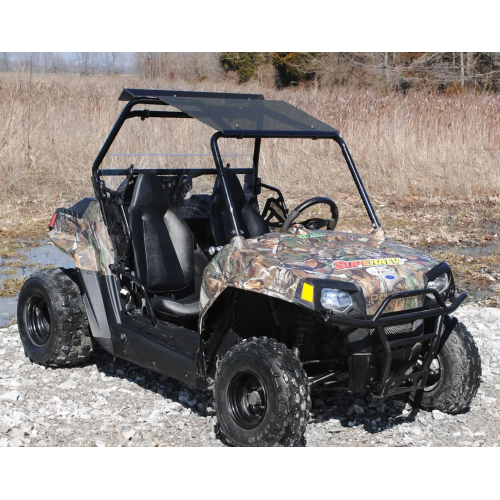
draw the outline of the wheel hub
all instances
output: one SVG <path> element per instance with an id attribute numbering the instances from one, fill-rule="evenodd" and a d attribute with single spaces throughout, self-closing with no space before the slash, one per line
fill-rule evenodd
<path id="1" fill-rule="evenodd" d="M 252 406 L 260 405 L 262 404 L 261 397 L 258 391 L 254 391 L 249 394 L 248 395 L 248 403 Z"/>
<path id="2" fill-rule="evenodd" d="M 47 343 L 49 339 L 51 331 L 51 320 L 48 307 L 44 299 L 38 295 L 34 295 L 29 300 L 27 308 L 27 325 L 29 334 L 34 343 L 41 346 Z"/>
<path id="3" fill-rule="evenodd" d="M 245 429 L 252 429 L 258 426 L 263 420 L 267 410 L 267 398 L 265 388 L 257 376 L 253 373 L 247 372 L 243 372 L 235 376 L 228 387 L 228 396 L 229 410 L 232 417 L 239 426 Z"/>
<path id="4" fill-rule="evenodd" d="M 426 384 L 425 391 L 431 391 L 436 388 L 439 382 L 441 375 L 441 365 L 438 357 L 433 359 L 431 363 L 429 368 L 429 372 Z"/>

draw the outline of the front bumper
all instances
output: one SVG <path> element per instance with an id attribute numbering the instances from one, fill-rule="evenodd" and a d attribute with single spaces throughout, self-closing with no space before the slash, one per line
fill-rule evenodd
<path id="1" fill-rule="evenodd" d="M 374 331 L 379 342 L 382 362 L 379 379 L 374 392 L 377 397 L 386 397 L 398 394 L 417 391 L 425 388 L 432 360 L 436 357 L 443 333 L 443 316 L 453 313 L 468 296 L 464 293 L 459 295 L 450 306 L 446 306 L 443 297 L 434 289 L 427 288 L 420 290 L 396 293 L 387 297 L 381 305 L 371 320 L 351 318 L 339 315 L 327 315 L 322 318 L 329 323 L 348 327 L 366 329 Z M 408 374 L 391 375 L 391 368 L 394 351 L 403 348 L 418 345 L 422 346 L 424 354 L 421 365 L 418 370 Z M 427 309 L 403 313 L 399 313 L 383 316 L 384 312 L 391 301 L 399 299 L 430 294 L 434 295 L 436 307 Z M 389 341 L 385 328 L 392 326 L 399 325 L 430 318 L 435 318 L 433 332 Z M 357 386 L 359 387 L 363 384 L 358 380 Z M 354 377 L 358 374 L 353 373 Z"/>
<path id="2" fill-rule="evenodd" d="M 324 317 L 327 321 L 335 324 L 357 328 L 364 328 L 371 329 L 402 324 L 421 319 L 429 318 L 451 314 L 460 306 L 467 296 L 467 293 L 461 293 L 450 306 L 446 306 L 443 298 L 435 289 L 428 288 L 420 290 L 396 293 L 388 296 L 381 305 L 371 320 L 358 319 L 340 315 L 325 314 Z M 432 294 L 437 302 L 438 307 L 424 310 L 405 313 L 398 313 L 394 315 L 382 317 L 382 315 L 390 302 L 394 300 L 424 295 Z"/>

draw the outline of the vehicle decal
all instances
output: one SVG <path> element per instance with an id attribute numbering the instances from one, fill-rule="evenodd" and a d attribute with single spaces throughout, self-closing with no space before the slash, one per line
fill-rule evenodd
<path id="1" fill-rule="evenodd" d="M 335 271 L 340 270 L 355 268 L 362 268 L 378 266 L 397 265 L 402 265 L 408 259 L 396 258 L 383 258 L 379 259 L 368 259 L 364 260 L 342 261 L 334 261 Z M 370 274 L 374 274 L 372 271 Z"/>
<path id="2" fill-rule="evenodd" d="M 298 235 L 298 238 L 304 239 L 315 238 L 321 238 L 326 236 L 326 234 L 318 233 L 312 233 L 308 234 L 304 234 Z"/>
<path id="3" fill-rule="evenodd" d="M 374 267 L 370 267 L 366 268 L 366 272 L 374 276 L 383 276 L 387 275 L 391 273 L 391 270 L 386 266 L 378 266 Z"/>
<path id="4" fill-rule="evenodd" d="M 308 283 L 304 283 L 303 285 L 301 297 L 304 300 L 312 303 L 313 301 L 313 295 L 314 287 Z"/>

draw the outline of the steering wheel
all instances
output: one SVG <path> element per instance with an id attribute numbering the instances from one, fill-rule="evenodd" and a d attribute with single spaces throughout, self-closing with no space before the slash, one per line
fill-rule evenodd
<path id="1" fill-rule="evenodd" d="M 325 226 L 327 230 L 333 231 L 337 224 L 339 217 L 339 213 L 338 208 L 335 202 L 329 198 L 325 197 L 315 197 L 305 201 L 293 210 L 286 219 L 282 226 L 281 232 L 285 232 L 288 231 L 299 215 L 304 211 L 310 207 L 317 204 L 324 204 L 329 205 L 331 213 L 331 219 L 316 218 L 312 218 L 300 223 L 309 229 L 319 229 Z"/>

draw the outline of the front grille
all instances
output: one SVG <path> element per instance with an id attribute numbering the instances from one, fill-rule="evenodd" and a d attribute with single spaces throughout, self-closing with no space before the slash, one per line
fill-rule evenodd
<path id="1" fill-rule="evenodd" d="M 406 335 L 412 333 L 416 335 L 421 333 L 423 322 L 422 318 L 413 322 L 404 324 L 396 325 L 389 326 L 385 327 L 385 332 L 387 336 L 391 336 Z M 375 330 L 371 330 L 370 334 L 376 331 Z"/>
<path id="2" fill-rule="evenodd" d="M 385 331 L 387 335 L 397 335 L 402 334 L 409 333 L 414 331 L 414 327 L 413 323 L 410 323 L 406 324 L 389 326 L 385 328 Z"/>

